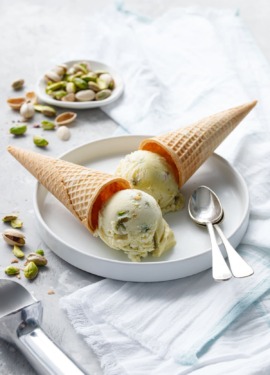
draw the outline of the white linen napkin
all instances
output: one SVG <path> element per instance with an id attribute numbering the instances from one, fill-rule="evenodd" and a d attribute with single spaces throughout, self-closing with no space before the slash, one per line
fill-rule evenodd
<path id="1" fill-rule="evenodd" d="M 249 228 L 238 249 L 255 270 L 255 275 L 247 279 L 233 279 L 226 283 L 217 284 L 212 282 L 210 270 L 185 279 L 159 283 L 127 283 L 105 279 L 62 299 L 61 305 L 66 311 L 75 329 L 93 349 L 100 360 L 104 373 L 109 375 L 182 374 L 267 374 L 270 370 L 270 346 L 267 334 L 269 327 L 269 304 L 268 297 L 270 269 L 270 260 L 268 250 L 270 246 L 269 225 L 270 201 L 268 197 L 270 184 L 269 162 L 270 158 L 268 121 L 270 114 L 266 104 L 270 97 L 270 68 L 236 12 L 204 9 L 176 9 L 155 20 L 145 20 L 132 15 L 121 8 L 120 14 L 111 10 L 100 16 L 105 22 L 99 22 L 98 16 L 86 27 L 85 40 L 91 35 L 97 36 L 87 45 L 90 57 L 118 67 L 125 79 L 125 94 L 117 103 L 102 109 L 121 126 L 122 131 L 133 133 L 159 133 L 182 126 L 215 112 L 255 99 L 259 99 L 258 106 L 229 137 L 219 148 L 219 152 L 229 160 L 242 174 L 248 185 L 251 203 L 251 212 Z"/>

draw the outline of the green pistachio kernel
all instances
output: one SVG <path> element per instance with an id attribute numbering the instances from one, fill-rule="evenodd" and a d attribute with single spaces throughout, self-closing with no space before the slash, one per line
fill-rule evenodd
<path id="1" fill-rule="evenodd" d="M 49 143 L 46 139 L 40 136 L 36 135 L 33 138 L 33 140 L 34 144 L 38 147 L 46 147 Z"/>
<path id="2" fill-rule="evenodd" d="M 52 122 L 46 120 L 42 120 L 44 121 L 41 121 L 42 128 L 45 130 L 54 130 L 55 128 L 55 124 Z"/>
<path id="3" fill-rule="evenodd" d="M 37 249 L 36 251 L 36 255 L 37 254 L 44 256 L 44 250 L 42 249 Z"/>
<path id="4" fill-rule="evenodd" d="M 16 257 L 22 259 L 20 258 L 24 258 L 25 255 L 24 252 L 17 246 L 15 244 L 12 251 L 15 256 Z"/>
<path id="5" fill-rule="evenodd" d="M 27 130 L 27 125 L 25 124 L 20 124 L 22 125 L 17 125 L 13 127 L 11 127 L 9 131 L 10 131 L 11 134 L 16 135 L 23 135 Z"/>
<path id="6" fill-rule="evenodd" d="M 5 270 L 5 272 L 8 276 L 12 276 L 17 275 L 21 272 L 20 271 L 19 267 L 13 266 L 12 265 L 8 266 Z"/>
<path id="7" fill-rule="evenodd" d="M 48 117 L 54 117 L 56 115 L 56 111 L 53 107 L 37 104 L 38 105 L 34 105 L 34 109 L 38 112 L 40 112 L 44 115 Z"/>
<path id="8" fill-rule="evenodd" d="M 80 78 L 74 78 L 73 81 L 77 88 L 82 89 L 88 89 L 88 83 L 82 79 Z"/>
<path id="9" fill-rule="evenodd" d="M 54 83 L 53 84 L 47 85 L 46 91 L 47 93 L 47 90 L 54 91 L 62 89 L 65 89 L 66 87 L 66 82 L 62 81 Z"/>
<path id="10" fill-rule="evenodd" d="M 27 264 L 24 269 L 24 275 L 26 278 L 31 280 L 35 278 L 37 275 L 39 271 L 39 270 L 35 263 L 33 262 L 31 262 Z"/>
<path id="11" fill-rule="evenodd" d="M 12 220 L 11 221 L 10 223 L 11 225 L 14 229 L 22 228 L 23 224 L 23 223 L 20 219 L 17 218 Z"/>

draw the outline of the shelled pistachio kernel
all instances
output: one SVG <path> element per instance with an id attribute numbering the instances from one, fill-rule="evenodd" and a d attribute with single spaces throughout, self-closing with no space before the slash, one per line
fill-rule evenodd
<path id="1" fill-rule="evenodd" d="M 40 136 L 36 135 L 33 138 L 33 140 L 34 144 L 38 147 L 46 147 L 49 143 L 46 139 Z"/>
<path id="2" fill-rule="evenodd" d="M 44 256 L 44 250 L 42 249 L 37 249 L 36 251 L 36 255 L 37 254 Z"/>
<path id="3" fill-rule="evenodd" d="M 21 246 L 25 245 L 25 235 L 21 232 L 15 229 L 6 229 L 2 234 L 4 240 L 10 245 L 14 245 Z"/>
<path id="4" fill-rule="evenodd" d="M 103 89 L 105 90 L 102 90 L 96 93 L 96 98 L 97 102 L 99 100 L 103 100 L 108 98 L 111 94 L 112 93 L 111 90 L 107 89 Z"/>
<path id="5" fill-rule="evenodd" d="M 17 229 L 18 229 L 22 228 L 23 224 L 23 223 L 20 219 L 16 218 L 17 219 L 11 220 L 10 225 L 11 223 L 12 228 Z"/>
<path id="6" fill-rule="evenodd" d="M 24 258 L 25 254 L 24 253 L 18 246 L 14 245 L 12 252 L 16 257 L 21 259 Z"/>
<path id="7" fill-rule="evenodd" d="M 5 273 L 9 276 L 14 276 L 19 274 L 20 272 L 20 268 L 12 265 L 11 265 L 7 267 L 6 266 Z"/>
<path id="8" fill-rule="evenodd" d="M 23 135 L 27 130 L 27 125 L 25 124 L 22 124 L 14 126 L 9 129 L 9 132 L 14 135 Z"/>
<path id="9" fill-rule="evenodd" d="M 35 278 L 37 275 L 39 271 L 39 270 L 35 263 L 33 262 L 31 262 L 27 264 L 24 269 L 24 275 L 26 278 L 31 280 Z"/>
<path id="10" fill-rule="evenodd" d="M 54 130 L 55 128 L 55 124 L 53 122 L 45 120 L 44 120 L 42 121 L 41 122 L 42 128 L 45 130 Z"/>

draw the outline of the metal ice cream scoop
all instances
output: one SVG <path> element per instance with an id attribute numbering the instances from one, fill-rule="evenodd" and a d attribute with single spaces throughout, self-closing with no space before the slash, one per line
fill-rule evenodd
<path id="1" fill-rule="evenodd" d="M 4 279 L 0 279 L 0 336 L 4 339 L 16 345 L 23 353 L 38 373 L 44 375 L 84 375 L 85 373 L 65 354 L 59 348 L 44 332 L 40 326 L 42 318 L 42 307 L 41 302 L 36 300 L 22 285 L 15 281 Z"/>
<path id="2" fill-rule="evenodd" d="M 212 266 L 213 278 L 217 280 L 227 280 L 233 275 L 236 277 L 246 277 L 253 274 L 253 270 L 236 251 L 229 242 L 218 225 L 218 223 L 224 218 L 224 212 L 219 199 L 215 193 L 208 187 L 205 186 L 201 186 L 194 190 L 190 198 L 188 208 L 190 216 L 196 223 L 207 227 L 211 239 L 212 249 Z M 215 228 L 219 235 L 223 243 L 227 253 L 232 274 L 231 273 L 222 255 L 217 243 L 213 228 Z"/>

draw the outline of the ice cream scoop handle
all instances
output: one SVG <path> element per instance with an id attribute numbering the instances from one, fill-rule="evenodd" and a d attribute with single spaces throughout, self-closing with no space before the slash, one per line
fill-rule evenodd
<path id="1" fill-rule="evenodd" d="M 232 275 L 224 259 L 220 249 L 217 243 L 212 223 L 208 222 L 210 223 L 206 223 L 208 231 L 210 236 L 212 249 L 212 272 L 213 278 L 217 281 L 224 281 L 229 279 L 233 276 Z"/>
<path id="2" fill-rule="evenodd" d="M 48 337 L 40 327 L 38 327 L 33 330 L 20 336 L 18 345 L 20 349 L 24 354 L 32 365 L 36 370 L 38 374 L 45 375 L 86 375 L 67 355 L 63 353 L 57 345 Z"/>
<path id="3" fill-rule="evenodd" d="M 214 226 L 218 233 L 222 241 L 227 252 L 231 270 L 233 275 L 238 278 L 250 276 L 255 272 L 253 270 L 246 262 L 237 252 L 232 246 L 223 233 L 220 227 L 216 224 Z"/>

